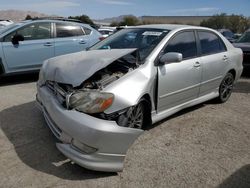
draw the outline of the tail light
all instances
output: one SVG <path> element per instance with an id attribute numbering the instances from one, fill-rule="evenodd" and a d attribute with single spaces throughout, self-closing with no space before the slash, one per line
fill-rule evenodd
<path id="1" fill-rule="evenodd" d="M 103 37 L 99 37 L 100 42 L 101 41 L 105 39 L 105 37 L 101 36 Z"/>

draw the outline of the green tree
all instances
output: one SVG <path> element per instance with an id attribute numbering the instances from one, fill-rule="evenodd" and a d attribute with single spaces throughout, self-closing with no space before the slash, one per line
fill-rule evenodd
<path id="1" fill-rule="evenodd" d="M 223 13 L 223 14 L 213 16 L 207 20 L 203 20 L 200 25 L 205 27 L 209 27 L 215 29 L 224 29 L 222 28 L 230 29 L 232 32 L 237 33 L 241 33 L 243 32 L 250 27 L 249 19 L 241 15 L 237 15 L 231 14 L 233 15 L 227 15 Z"/>
<path id="2" fill-rule="evenodd" d="M 227 28 L 228 24 L 228 22 L 227 15 L 224 13 L 220 14 L 218 14 L 213 16 L 207 20 L 203 20 L 200 25 L 205 27 L 209 27 L 215 29 L 220 29 Z"/>
<path id="3" fill-rule="evenodd" d="M 126 16 L 122 19 L 124 20 L 120 22 L 119 25 L 122 26 L 126 26 L 124 25 L 130 26 L 134 26 L 140 24 L 140 21 L 136 18 L 138 17 L 132 16 Z"/>
<path id="4" fill-rule="evenodd" d="M 114 27 L 119 26 L 119 22 L 114 21 L 109 25 L 112 27 Z"/>
<path id="5" fill-rule="evenodd" d="M 79 20 L 85 23 L 90 25 L 94 25 L 94 22 L 88 17 L 90 16 L 85 15 L 81 15 L 79 16 L 71 16 L 67 17 L 70 19 L 74 19 Z"/>
<path id="6" fill-rule="evenodd" d="M 33 18 L 28 14 L 25 18 L 25 20 L 31 20 Z"/>

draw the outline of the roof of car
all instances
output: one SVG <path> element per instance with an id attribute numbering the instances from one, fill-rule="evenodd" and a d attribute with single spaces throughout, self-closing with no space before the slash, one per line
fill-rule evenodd
<path id="1" fill-rule="evenodd" d="M 73 19 L 63 18 L 59 18 L 47 17 L 49 18 L 45 17 L 43 18 L 36 18 L 28 20 L 25 20 L 18 23 L 22 23 L 33 22 L 39 21 L 46 22 L 46 21 L 53 22 L 67 22 L 77 24 L 81 24 L 87 26 L 85 25 L 90 25 L 79 20 Z"/>
<path id="2" fill-rule="evenodd" d="M 150 28 L 165 29 L 169 30 L 182 29 L 199 29 L 203 28 L 204 29 L 208 29 L 208 28 L 197 26 L 184 25 L 174 24 L 153 24 L 151 25 L 145 25 L 135 26 L 133 27 L 140 28 Z M 130 28 L 132 27 L 128 27 L 126 28 Z"/>

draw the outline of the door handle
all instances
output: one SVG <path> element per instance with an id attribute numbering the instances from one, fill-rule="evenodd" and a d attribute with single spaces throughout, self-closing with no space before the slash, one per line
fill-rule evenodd
<path id="1" fill-rule="evenodd" d="M 86 44 L 86 41 L 82 40 L 78 43 L 81 44 Z"/>
<path id="2" fill-rule="evenodd" d="M 51 42 L 47 42 L 43 45 L 48 47 L 52 46 L 52 43 Z"/>
<path id="3" fill-rule="evenodd" d="M 225 61 L 229 60 L 228 59 L 228 58 L 225 54 L 223 57 L 224 62 Z"/>
<path id="4" fill-rule="evenodd" d="M 201 66 L 200 62 L 194 62 L 196 63 L 192 66 L 196 67 L 200 67 Z"/>

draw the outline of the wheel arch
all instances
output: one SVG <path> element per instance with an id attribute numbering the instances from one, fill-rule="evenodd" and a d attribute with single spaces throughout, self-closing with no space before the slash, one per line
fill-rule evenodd
<path id="1" fill-rule="evenodd" d="M 4 74 L 5 72 L 4 66 L 2 60 L 1 56 L 0 59 L 0 75 Z"/>
<path id="2" fill-rule="evenodd" d="M 233 75 L 234 79 L 236 78 L 236 70 L 235 69 L 231 69 L 227 72 L 230 73 Z"/>
<path id="3" fill-rule="evenodd" d="M 139 101 L 142 102 L 144 103 L 142 104 L 144 104 L 146 108 L 145 107 L 146 113 L 145 111 L 146 115 L 144 119 L 144 125 L 143 129 L 145 129 L 152 124 L 152 119 L 151 114 L 152 108 L 152 104 L 150 96 L 147 92 L 146 94 L 143 95 Z"/>

